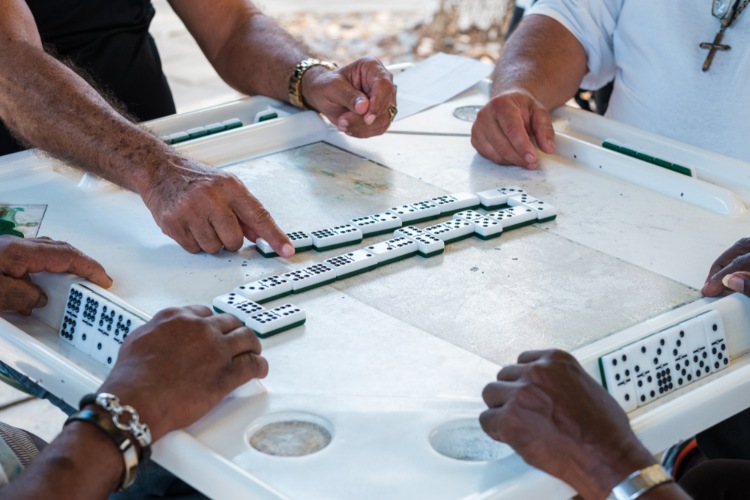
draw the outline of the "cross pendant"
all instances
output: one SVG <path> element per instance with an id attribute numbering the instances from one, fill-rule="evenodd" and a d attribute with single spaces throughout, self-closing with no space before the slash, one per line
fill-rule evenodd
<path id="1" fill-rule="evenodd" d="M 709 49 L 709 52 L 705 61 L 702 67 L 702 71 L 705 72 L 709 69 L 712 63 L 715 53 L 719 50 L 723 51 L 727 51 L 731 49 L 730 45 L 726 45 L 720 44 L 723 38 L 724 30 L 723 26 L 722 29 L 717 33 L 713 43 L 704 42 L 700 44 L 700 48 L 705 49 Z"/>

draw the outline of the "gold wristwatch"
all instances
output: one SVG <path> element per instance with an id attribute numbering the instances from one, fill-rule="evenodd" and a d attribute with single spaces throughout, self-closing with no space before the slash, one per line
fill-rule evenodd
<path id="1" fill-rule="evenodd" d="M 304 102 L 302 95 L 302 78 L 307 70 L 315 66 L 322 66 L 330 70 L 334 70 L 338 68 L 337 64 L 333 62 L 312 58 L 308 58 L 299 62 L 296 66 L 289 80 L 289 99 L 291 104 L 302 109 L 309 109 Z"/>

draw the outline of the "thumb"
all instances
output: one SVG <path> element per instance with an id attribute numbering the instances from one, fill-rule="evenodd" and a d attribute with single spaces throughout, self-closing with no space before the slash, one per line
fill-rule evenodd
<path id="1" fill-rule="evenodd" d="M 47 303 L 47 296 L 41 288 L 27 279 L 17 279 L 6 276 L 0 275 L 0 311 L 17 311 L 27 315 L 31 313 L 32 309 L 39 307 L 44 307 Z"/>
<path id="2" fill-rule="evenodd" d="M 362 92 L 352 87 L 350 83 L 346 81 L 345 88 L 333 93 L 330 99 L 333 103 L 350 111 L 358 115 L 364 115 L 369 110 L 369 98 Z"/>
<path id="3" fill-rule="evenodd" d="M 735 272 L 735 273 L 726 275 L 722 280 L 724 286 L 739 293 L 741 293 L 750 296 L 750 272 Z"/>

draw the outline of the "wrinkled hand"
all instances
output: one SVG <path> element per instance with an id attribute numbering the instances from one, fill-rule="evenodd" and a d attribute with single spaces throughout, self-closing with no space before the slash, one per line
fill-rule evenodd
<path id="1" fill-rule="evenodd" d="M 363 138 L 383 134 L 390 125 L 389 105 L 396 105 L 396 91 L 391 73 L 378 60 L 371 58 L 362 58 L 335 71 L 330 71 L 318 66 L 308 69 L 303 76 L 302 87 L 303 98 L 309 106 L 324 114 L 339 130 L 353 136 Z"/>
<path id="2" fill-rule="evenodd" d="M 750 297 L 750 238 L 743 238 L 723 253 L 719 257 L 712 265 L 702 291 L 705 296 L 713 297 L 721 295 L 730 289 Z"/>
<path id="3" fill-rule="evenodd" d="M 204 415 L 234 389 L 253 378 L 264 378 L 268 372 L 268 363 L 260 356 L 261 346 L 255 334 L 234 317 L 227 314 L 212 315 L 211 310 L 201 305 L 181 308 L 172 308 L 161 311 L 148 323 L 130 334 L 122 346 L 116 363 L 100 390 L 118 396 L 121 402 L 134 407 L 144 423 L 148 424 L 155 441 L 166 433 L 190 425 Z"/>
<path id="4" fill-rule="evenodd" d="M 259 201 L 253 196 L 235 175 L 177 156 L 171 163 L 156 170 L 150 184 L 141 194 L 143 199 L 163 233 L 171 237 L 186 250 L 192 253 L 200 252 L 215 253 L 224 248 L 231 251 L 239 250 L 243 244 L 243 236 L 253 241 L 260 237 L 264 238 L 280 256 L 289 257 L 295 253 L 291 243 Z"/>
<path id="5" fill-rule="evenodd" d="M 538 169 L 538 157 L 534 142 L 546 153 L 555 153 L 554 132 L 550 113 L 541 103 L 530 94 L 521 90 L 512 90 L 500 94 L 491 99 L 479 112 L 472 128 L 471 142 L 477 151 L 483 156 L 498 164 L 507 165 L 518 165 L 528 169 Z"/>
<path id="6" fill-rule="evenodd" d="M 112 281 L 100 264 L 69 244 L 44 237 L 25 239 L 14 236 L 0 236 L 0 311 L 16 311 L 29 315 L 34 308 L 46 306 L 47 297 L 43 290 L 29 280 L 29 273 L 45 272 L 60 273 L 72 273 L 105 288 L 111 286 Z"/>
<path id="7" fill-rule="evenodd" d="M 524 352 L 519 356 L 518 364 L 505 367 L 498 374 L 497 381 L 486 386 L 482 395 L 489 408 L 479 416 L 482 427 L 492 438 L 509 444 L 527 463 L 567 482 L 585 498 L 605 498 L 611 489 L 633 471 L 655 463 L 653 458 L 641 444 L 631 429 L 626 414 L 598 383 L 586 374 L 575 358 L 562 350 Z"/>

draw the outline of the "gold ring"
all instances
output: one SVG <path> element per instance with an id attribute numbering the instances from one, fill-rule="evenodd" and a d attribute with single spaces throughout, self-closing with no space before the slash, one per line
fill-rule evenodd
<path id="1" fill-rule="evenodd" d="M 394 119 L 398 112 L 397 108 L 396 106 L 391 104 L 391 105 L 388 106 L 388 112 L 390 117 L 390 121 L 393 122 Z"/>

